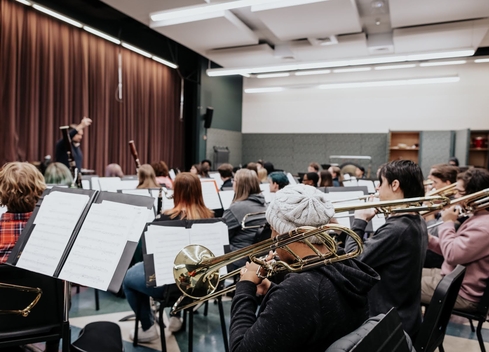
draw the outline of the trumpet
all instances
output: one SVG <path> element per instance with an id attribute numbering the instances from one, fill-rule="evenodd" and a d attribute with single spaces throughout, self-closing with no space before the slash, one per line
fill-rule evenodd
<path id="1" fill-rule="evenodd" d="M 216 257 L 205 247 L 198 245 L 190 245 L 181 250 L 175 259 L 173 269 L 175 282 L 183 294 L 173 307 L 172 312 L 177 312 L 199 304 L 205 301 L 222 295 L 236 289 L 234 285 L 218 291 L 219 283 L 238 274 L 241 268 L 222 276 L 218 275 L 221 268 L 243 258 L 249 257 L 250 261 L 259 265 L 266 273 L 263 277 L 269 277 L 281 272 L 297 272 L 353 258 L 361 254 L 363 250 L 363 244 L 358 235 L 349 228 L 334 224 L 327 224 L 316 228 L 307 226 L 297 228 L 291 231 L 224 255 Z M 337 250 L 338 246 L 336 242 L 327 232 L 332 231 L 343 231 L 353 238 L 357 245 L 354 251 L 338 255 Z M 294 256 L 295 262 L 291 264 L 278 260 L 267 261 L 257 255 L 270 251 L 274 251 L 278 248 L 282 248 Z M 287 246 L 296 242 L 303 242 L 317 255 L 304 259 L 300 257 Z M 328 250 L 324 253 L 318 250 L 310 241 L 311 236 L 316 237 L 323 246 Z M 186 296 L 197 300 L 179 308 L 180 303 Z"/>

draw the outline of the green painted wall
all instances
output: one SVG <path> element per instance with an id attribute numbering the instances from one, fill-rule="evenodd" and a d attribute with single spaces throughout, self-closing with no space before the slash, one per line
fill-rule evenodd
<path id="1" fill-rule="evenodd" d="M 208 61 L 202 58 L 200 79 L 201 79 L 199 96 L 200 100 L 199 105 L 200 107 L 197 112 L 198 115 L 196 121 L 196 126 L 198 133 L 198 140 L 196 144 L 198 158 L 200 159 L 195 162 L 199 162 L 205 158 L 206 152 L 206 141 L 204 138 L 205 130 L 203 126 L 207 106 L 214 107 L 211 129 L 218 129 L 241 132 L 242 122 L 242 94 L 243 80 L 241 76 L 218 77 L 207 77 L 206 72 Z"/>

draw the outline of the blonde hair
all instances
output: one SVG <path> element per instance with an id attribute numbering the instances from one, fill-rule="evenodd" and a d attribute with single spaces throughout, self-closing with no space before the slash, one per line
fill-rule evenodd
<path id="1" fill-rule="evenodd" d="M 252 194 L 257 194 L 261 193 L 260 184 L 256 172 L 252 170 L 248 169 L 241 169 L 236 172 L 234 180 L 234 184 L 235 194 L 233 199 L 233 203 L 237 201 L 245 200 Z"/>
<path id="2" fill-rule="evenodd" d="M 151 165 L 147 164 L 142 164 L 144 165 L 141 165 L 138 171 L 139 183 L 137 187 L 138 189 L 159 188 L 160 188 L 160 186 L 156 180 L 155 172 Z"/>
<path id="3" fill-rule="evenodd" d="M 214 217 L 213 212 L 205 206 L 203 199 L 200 179 L 196 175 L 189 172 L 184 172 L 177 175 L 174 182 L 174 191 L 173 195 L 174 203 L 174 208 L 171 209 L 164 212 L 165 215 L 169 215 L 171 219 L 178 217 L 181 219 L 187 219 L 192 220 L 210 218 Z"/>
<path id="4" fill-rule="evenodd" d="M 268 174 L 266 169 L 264 168 L 262 168 L 258 170 L 258 177 L 260 182 L 267 182 L 267 176 Z"/>
<path id="5" fill-rule="evenodd" d="M 4 165 L 0 171 L 0 205 L 7 206 L 9 212 L 14 213 L 27 213 L 33 211 L 36 204 L 46 187 L 43 176 L 37 168 L 31 164 L 24 162 L 12 162 Z"/>

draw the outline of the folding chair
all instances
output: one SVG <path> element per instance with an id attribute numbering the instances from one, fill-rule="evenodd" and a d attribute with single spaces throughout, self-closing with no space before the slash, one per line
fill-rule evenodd
<path id="1" fill-rule="evenodd" d="M 435 290 L 429 305 L 426 310 L 422 324 L 414 345 L 417 352 L 430 352 L 435 351 L 437 347 L 440 352 L 444 352 L 443 343 L 447 325 L 449 320 L 465 274 L 465 266 L 458 265 L 451 273 L 447 275 L 440 281 Z"/>

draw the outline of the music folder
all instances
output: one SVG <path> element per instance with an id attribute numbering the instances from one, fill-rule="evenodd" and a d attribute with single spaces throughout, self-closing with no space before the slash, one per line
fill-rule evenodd
<path id="1" fill-rule="evenodd" d="M 70 189 L 55 187 L 45 191 L 17 242 L 6 264 L 8 264 L 28 270 L 104 291 L 118 292 L 143 230 L 152 211 L 153 198 L 125 194 L 79 189 Z"/>
<path id="2" fill-rule="evenodd" d="M 228 235 L 228 228 L 221 218 L 214 218 L 212 219 L 155 221 L 147 225 L 143 237 L 143 255 L 146 283 L 148 287 L 160 286 L 168 284 L 174 284 L 173 270 L 174 260 L 178 253 L 186 246 L 190 244 L 196 244 L 204 246 L 212 252 L 216 257 L 224 254 L 224 245 L 229 244 Z M 224 268 L 219 271 L 224 274 L 227 269 Z"/>

